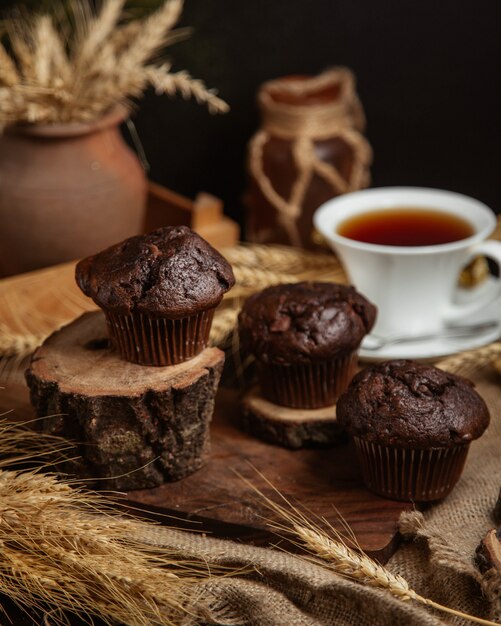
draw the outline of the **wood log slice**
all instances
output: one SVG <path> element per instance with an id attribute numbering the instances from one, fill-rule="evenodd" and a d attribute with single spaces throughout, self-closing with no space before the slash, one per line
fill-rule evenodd
<path id="1" fill-rule="evenodd" d="M 218 348 L 208 348 L 191 360 L 174 366 L 160 367 L 147 367 L 123 361 L 109 345 L 104 316 L 100 311 L 85 314 L 50 336 L 34 354 L 26 378 L 37 415 L 45 418 L 39 422 L 42 431 L 74 440 L 79 458 L 65 465 L 64 470 L 82 477 L 99 478 L 99 486 L 111 489 L 128 490 L 149 488 L 187 476 L 200 468 L 207 459 L 210 451 L 209 426 L 213 413 L 215 397 L 224 361 L 224 355 Z"/>
<path id="2" fill-rule="evenodd" d="M 342 431 L 336 420 L 336 405 L 317 409 L 296 409 L 277 405 L 261 397 L 259 387 L 254 387 L 243 397 L 241 405 L 242 411 L 242 426 L 249 433 L 261 439 L 287 448 L 296 449 L 309 446 L 322 446 L 334 444 L 344 438 Z"/>
<path id="3" fill-rule="evenodd" d="M 491 569 L 495 569 L 499 575 L 501 572 L 501 529 L 491 529 L 484 538 L 477 548 L 476 553 L 476 563 L 482 573 L 484 573 Z"/>

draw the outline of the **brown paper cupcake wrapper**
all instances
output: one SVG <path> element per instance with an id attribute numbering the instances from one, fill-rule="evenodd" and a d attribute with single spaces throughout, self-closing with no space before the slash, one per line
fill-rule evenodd
<path id="1" fill-rule="evenodd" d="M 262 393 L 267 400 L 279 405 L 292 408 L 313 409 L 333 405 L 348 386 L 355 372 L 357 361 L 357 352 L 355 351 L 343 357 L 330 361 L 313 364 L 287 365 L 267 364 L 259 363 L 259 375 Z"/>
<path id="2" fill-rule="evenodd" d="M 431 501 L 441 499 L 450 493 L 460 477 L 468 453 L 469 443 L 448 448 L 420 449 L 408 449 L 381 445 L 354 437 L 354 442 L 362 469 L 363 478 L 368 489 L 387 498 L 405 501 Z"/>
<path id="3" fill-rule="evenodd" d="M 144 365 L 163 366 L 178 364 L 194 357 L 202 351 L 208 344 L 210 330 L 214 313 L 214 308 L 195 315 L 179 319 L 155 318 L 136 313 L 129 315 L 117 315 L 105 312 L 110 337 L 121 357 L 127 361 Z"/>

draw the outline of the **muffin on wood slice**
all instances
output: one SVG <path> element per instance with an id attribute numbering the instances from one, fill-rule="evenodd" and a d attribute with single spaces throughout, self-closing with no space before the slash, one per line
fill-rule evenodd
<path id="1" fill-rule="evenodd" d="M 76 269 L 76 279 L 80 288 L 105 312 L 110 339 L 124 360 L 145 365 L 165 366 L 183 362 L 196 356 L 207 346 L 214 310 L 235 281 L 230 264 L 207 242 L 186 226 L 163 227 L 148 234 L 132 237 L 78 263 Z"/>
<path id="2" fill-rule="evenodd" d="M 377 364 L 367 368 L 355 376 L 348 389 L 340 398 L 337 405 L 337 416 L 339 423 L 352 437 L 362 469 L 363 478 L 369 489 L 388 498 L 407 501 L 430 501 L 442 498 L 452 491 L 461 474 L 471 441 L 481 436 L 489 424 L 489 411 L 484 401 L 475 390 L 473 383 L 462 377 L 448 373 L 432 366 L 405 360 L 396 360 Z"/>
<path id="3" fill-rule="evenodd" d="M 67 453 L 69 460 L 62 466 L 62 470 L 81 477 L 99 480 L 97 487 L 124 490 L 152 488 L 166 482 L 180 479 L 196 471 L 208 460 L 210 449 L 209 427 L 213 413 L 216 393 L 224 362 L 224 353 L 216 348 L 207 348 L 191 360 L 177 365 L 165 367 L 147 367 L 124 361 L 109 347 L 104 316 L 101 310 L 85 314 L 50 336 L 34 354 L 26 376 L 33 404 L 40 419 L 35 424 L 42 431 L 74 442 L 75 448 Z"/>
<path id="4" fill-rule="evenodd" d="M 239 333 L 242 351 L 253 355 L 257 359 L 259 379 L 263 396 L 272 403 L 290 408 L 313 409 L 334 405 L 340 394 L 345 390 L 355 371 L 359 346 L 364 336 L 372 329 L 376 315 L 376 308 L 352 287 L 328 282 L 302 282 L 273 286 L 251 296 L 245 303 L 239 317 Z"/>

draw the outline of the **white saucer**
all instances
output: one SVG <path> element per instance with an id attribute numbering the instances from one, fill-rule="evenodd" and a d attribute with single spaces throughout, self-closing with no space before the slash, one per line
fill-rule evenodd
<path id="1" fill-rule="evenodd" d="M 493 342 L 501 336 L 501 325 L 492 330 L 481 334 L 480 336 L 463 338 L 444 338 L 422 341 L 412 341 L 386 346 L 376 350 L 363 350 L 363 342 L 359 354 L 359 358 L 364 361 L 371 362 L 394 359 L 433 360 L 445 357 L 468 350 L 478 348 Z"/>
<path id="2" fill-rule="evenodd" d="M 376 350 L 365 350 L 363 340 L 359 353 L 360 359 L 364 361 L 383 361 L 391 359 L 411 359 L 416 361 L 435 360 L 484 346 L 497 340 L 501 335 L 501 293 L 496 298 L 484 307 L 483 311 L 456 323 L 462 325 L 477 324 L 486 322 L 497 324 L 494 328 L 480 332 L 476 335 L 464 337 L 443 337 L 418 341 L 414 339 L 400 343 L 390 344 Z M 474 291 L 467 291 L 459 290 L 458 295 L 458 303 L 471 301 L 472 298 L 481 297 L 484 290 L 490 289 L 490 283 L 496 279 L 491 278 Z"/>

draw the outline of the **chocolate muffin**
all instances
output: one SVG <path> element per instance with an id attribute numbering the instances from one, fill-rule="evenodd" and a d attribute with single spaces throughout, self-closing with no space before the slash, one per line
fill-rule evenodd
<path id="1" fill-rule="evenodd" d="M 242 350 L 255 356 L 258 363 L 262 392 L 265 398 L 276 404 L 289 407 L 311 409 L 332 405 L 347 386 L 355 370 L 358 348 L 363 338 L 372 329 L 377 309 L 351 286 L 322 282 L 301 282 L 273 286 L 251 296 L 246 302 L 239 316 L 239 331 Z"/>
<path id="2" fill-rule="evenodd" d="M 234 284 L 234 276 L 230 265 L 212 246 L 186 226 L 160 228 L 148 234 L 132 237 L 78 263 L 76 269 L 76 279 L 79 286 L 105 313 L 111 339 L 123 358 L 129 361 L 146 365 L 169 365 L 179 363 L 194 357 L 206 347 L 214 311 L 224 295 Z"/>
<path id="3" fill-rule="evenodd" d="M 361 463 L 364 480 L 368 488 L 383 496 L 398 500 L 429 501 L 442 498 L 452 490 L 461 474 L 471 441 L 481 436 L 489 424 L 489 410 L 469 380 L 431 366 L 406 360 L 395 360 L 381 363 L 367 368 L 354 377 L 348 389 L 339 399 L 337 406 L 337 419 L 353 439 Z"/>

